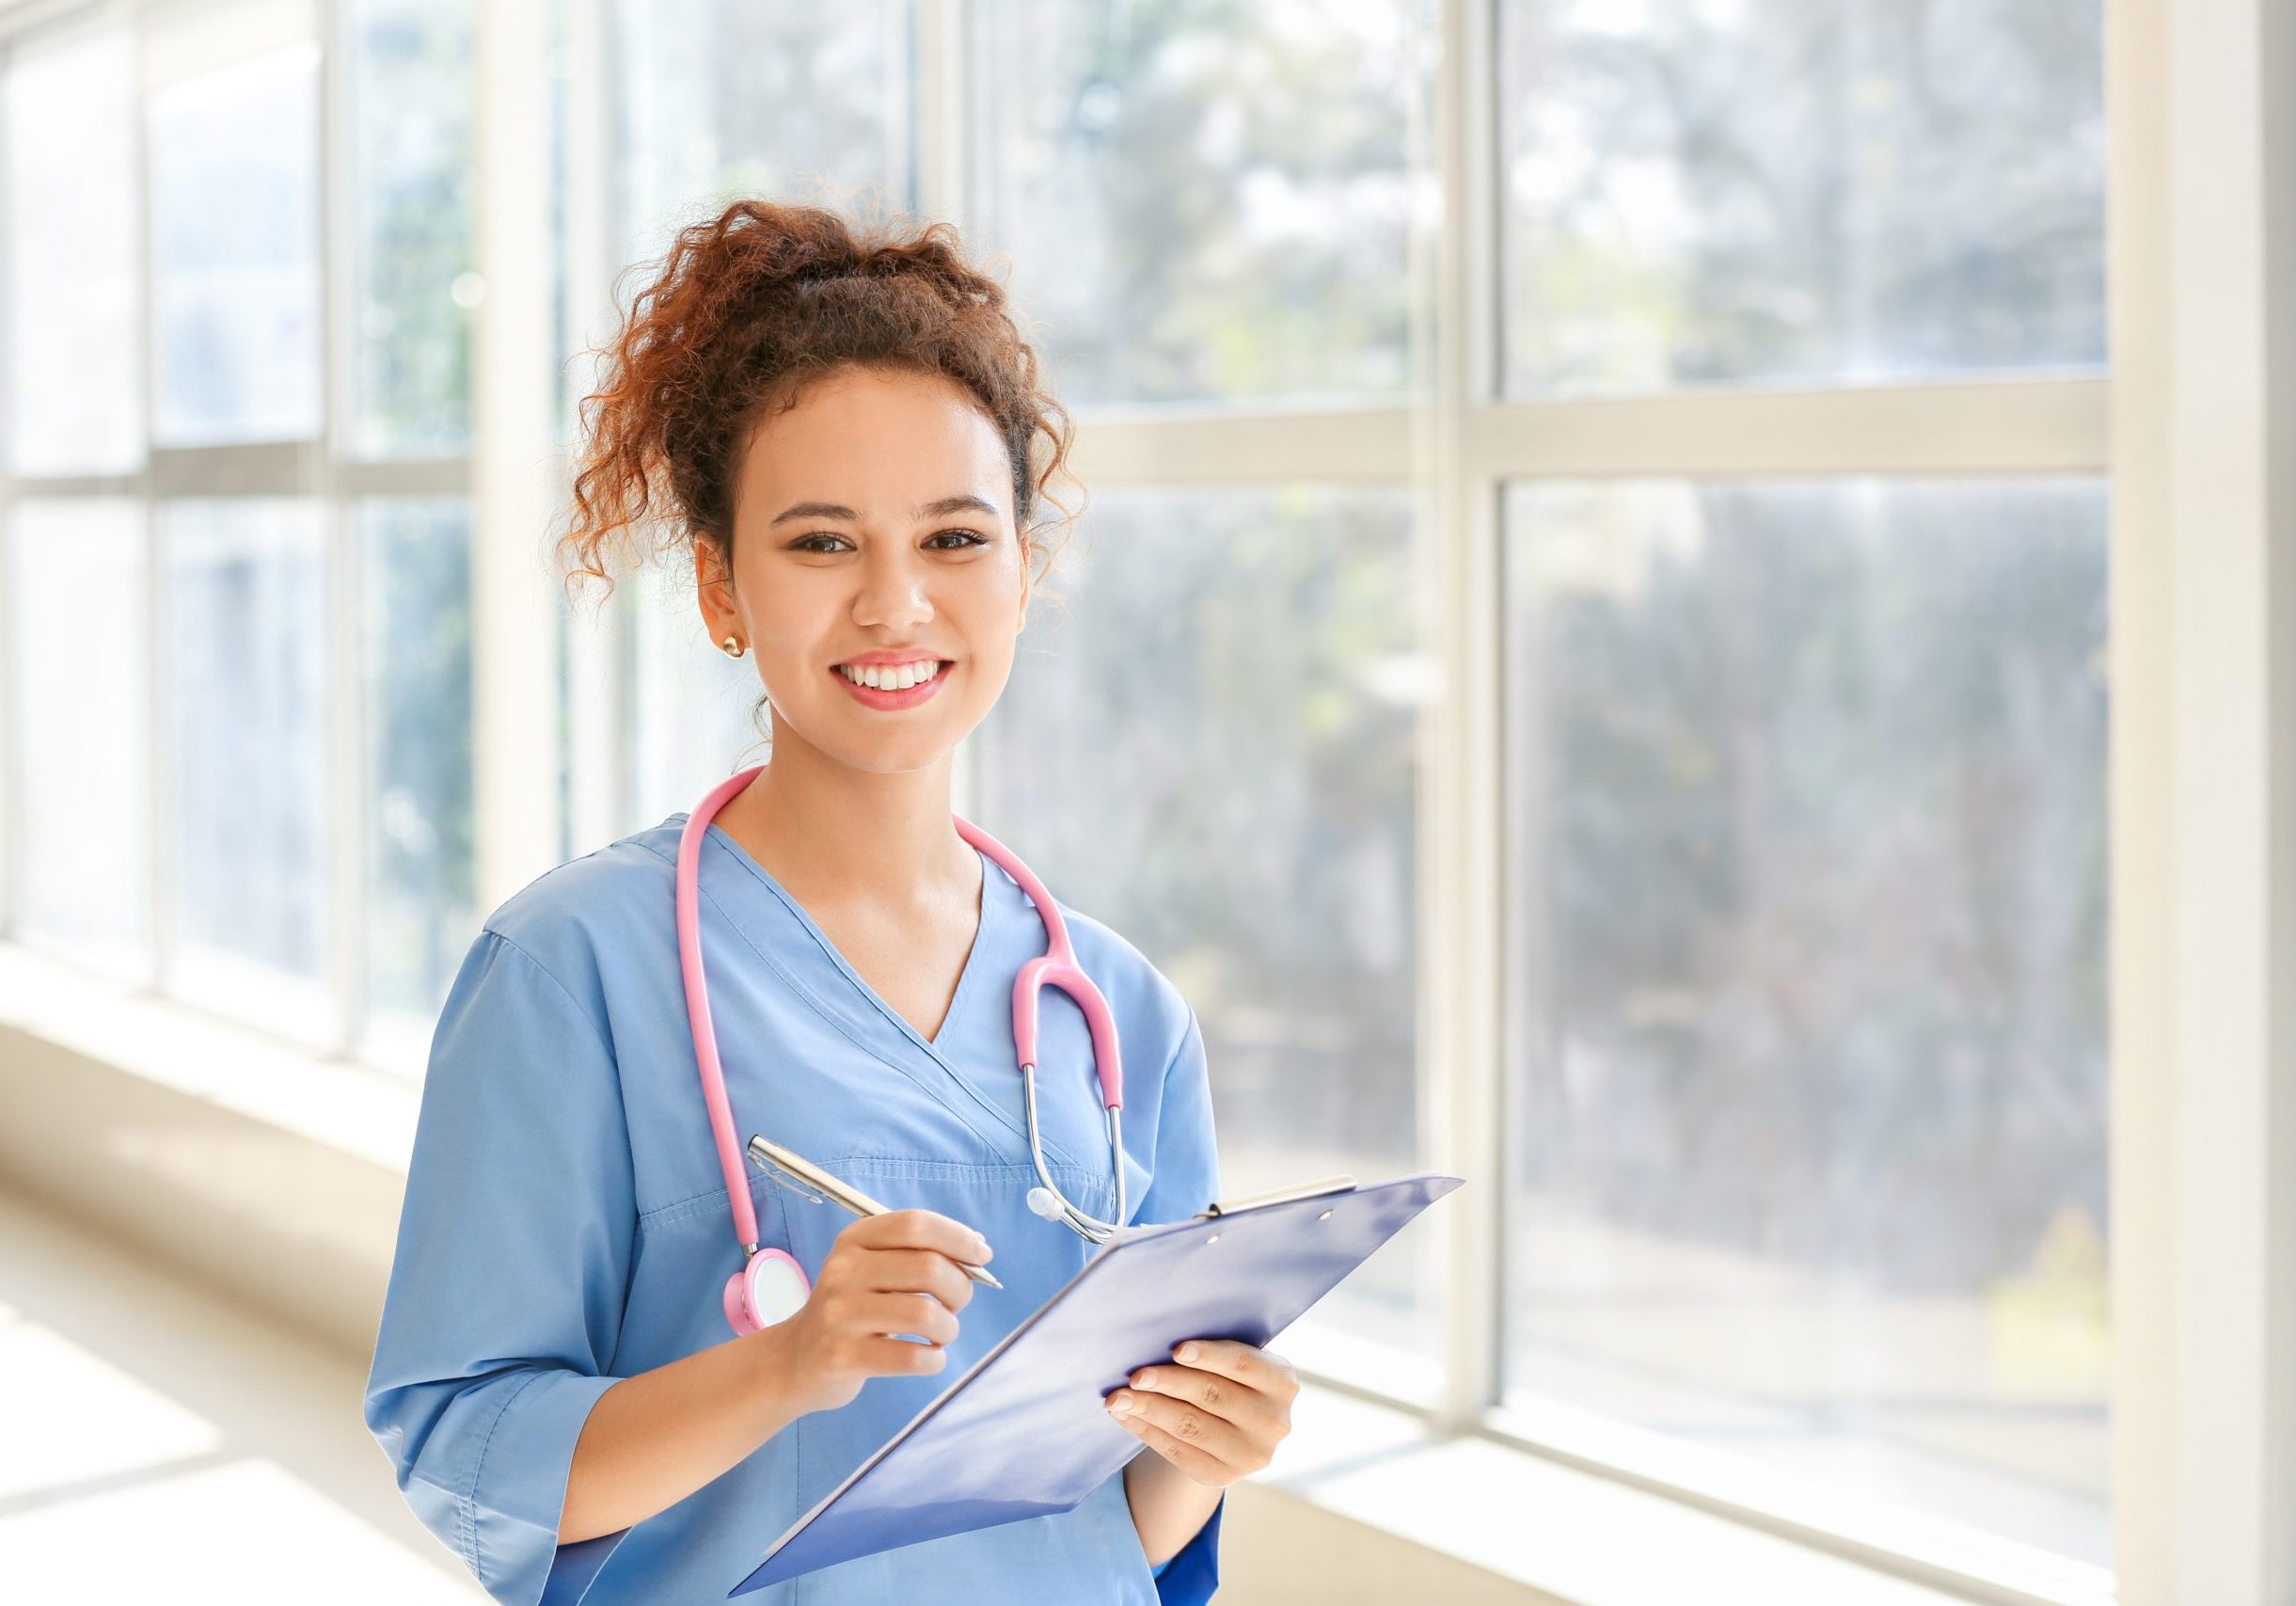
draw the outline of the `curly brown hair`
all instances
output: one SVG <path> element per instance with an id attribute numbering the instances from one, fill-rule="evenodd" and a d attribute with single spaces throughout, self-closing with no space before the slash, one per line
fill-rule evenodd
<path id="1" fill-rule="evenodd" d="M 1001 435 L 1012 462 L 1015 518 L 1026 559 L 1041 573 L 1057 550 L 1044 536 L 1068 531 L 1081 512 L 1051 494 L 1050 482 L 1067 472 L 1074 421 L 1040 383 L 1038 358 L 1008 309 L 1004 286 L 967 261 L 953 225 L 905 218 L 856 220 L 821 207 L 744 199 L 680 231 L 602 356 L 601 386 L 581 402 L 583 443 L 572 489 L 572 515 L 558 542 L 569 588 L 578 576 L 613 587 L 617 557 L 639 563 L 706 540 L 730 566 L 736 485 L 745 446 L 759 420 L 795 405 L 808 383 L 850 367 L 941 374 L 965 387 Z M 1039 497 L 1061 513 L 1057 520 L 1037 520 Z"/>

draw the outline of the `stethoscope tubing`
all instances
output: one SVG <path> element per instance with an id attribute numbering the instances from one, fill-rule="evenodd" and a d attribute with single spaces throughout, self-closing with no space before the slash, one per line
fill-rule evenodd
<path id="1" fill-rule="evenodd" d="M 715 1145 L 727 1184 L 736 1233 L 747 1256 L 755 1254 L 760 1241 L 754 1209 L 746 1184 L 742 1153 L 730 1109 L 708 998 L 698 917 L 698 866 L 700 848 L 709 821 L 725 803 L 750 783 L 762 766 L 734 775 L 711 789 L 690 817 L 681 835 L 675 878 L 675 918 L 683 983 L 696 1058 Z"/>

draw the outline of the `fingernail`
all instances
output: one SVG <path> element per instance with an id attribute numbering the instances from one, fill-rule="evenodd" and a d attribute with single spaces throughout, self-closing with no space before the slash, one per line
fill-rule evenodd
<path id="1" fill-rule="evenodd" d="M 975 1232 L 972 1240 L 973 1251 L 976 1261 L 986 1260 L 990 1252 L 990 1247 L 985 1238 Z"/>
<path id="2" fill-rule="evenodd" d="M 1110 1397 L 1109 1407 L 1112 1414 L 1118 1417 L 1128 1414 L 1132 1407 L 1132 1403 L 1128 1396 L 1118 1393 Z"/>
<path id="3" fill-rule="evenodd" d="M 1192 1363 L 1197 1359 L 1200 1352 L 1196 1344 L 1191 1343 L 1180 1345 L 1177 1353 L 1177 1359 L 1183 1364 Z"/>

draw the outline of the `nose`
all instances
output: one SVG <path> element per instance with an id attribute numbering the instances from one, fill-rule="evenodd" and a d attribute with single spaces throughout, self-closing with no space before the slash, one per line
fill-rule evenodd
<path id="1" fill-rule="evenodd" d="M 901 543 L 878 543 L 866 554 L 861 568 L 860 587 L 854 599 L 852 613 L 855 625 L 900 632 L 928 622 L 934 615 L 929 595 L 929 567 L 922 556 L 907 550 Z"/>

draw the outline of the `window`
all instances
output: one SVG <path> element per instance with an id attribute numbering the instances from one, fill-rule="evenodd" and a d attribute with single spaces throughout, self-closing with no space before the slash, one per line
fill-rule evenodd
<path id="1" fill-rule="evenodd" d="M 468 508 L 471 9 L 466 0 L 172 0 L 144 8 L 100 7 L 0 39 L 7 308 L 0 311 L 8 479 L 0 484 L 9 595 L 4 631 L 12 783 L 8 932 L 320 1049 L 415 1070 L 472 917 Z M 325 220 L 338 210 L 346 225 L 333 248 Z"/>
<path id="2" fill-rule="evenodd" d="M 318 42 L 309 36 L 262 41 L 252 53 L 219 66 L 203 65 L 212 39 L 179 6 L 171 28 L 155 31 L 145 46 L 149 76 L 176 70 L 186 60 L 200 64 L 178 77 L 162 77 L 146 91 L 146 133 L 150 195 L 155 444 L 181 447 L 309 438 L 321 422 L 321 386 Z"/>
<path id="3" fill-rule="evenodd" d="M 478 630 L 472 578 L 547 545 L 473 491 L 475 375 L 507 348 L 479 308 L 548 308 L 556 384 L 506 385 L 486 439 L 571 443 L 583 362 L 677 229 L 740 194 L 951 218 L 994 262 L 1078 421 L 1085 512 L 1030 622 L 1004 700 L 959 755 L 957 801 L 1173 977 L 1203 1020 L 1229 1189 L 1434 1169 L 1471 1179 L 1284 1343 L 1311 1373 L 1990 1598 L 2047 1563 L 2100 1595 L 2132 1512 L 2112 1508 L 2108 1311 L 2158 1290 L 2109 1287 L 2111 1112 L 2107 982 L 2106 722 L 2132 705 L 2103 671 L 2127 625 L 2106 615 L 2107 549 L 2134 519 L 2107 412 L 2103 7 L 1603 0 L 872 4 L 828 13 L 704 0 L 487 12 L 467 0 L 167 0 L 0 24 L 0 514 L 8 935 L 410 1074 L 471 923 L 498 897 L 506 797 L 563 858 L 685 808 L 730 768 L 762 758 L 754 665 L 704 641 L 684 562 L 621 587 L 603 619 Z M 489 265 L 475 260 L 476 41 L 484 26 L 537 29 L 489 56 L 525 121 L 484 141 L 550 220 Z M 558 782 L 473 725 L 517 686 L 567 758 Z M 117 598 L 103 630 L 48 596 Z"/>
<path id="4" fill-rule="evenodd" d="M 1428 15 L 1418 4 L 1334 7 L 1291 0 L 1245 8 L 1169 0 L 1078 7 L 1036 0 L 995 0 L 980 8 L 973 66 L 981 85 L 971 131 L 982 162 L 976 198 L 985 241 L 1012 261 L 1011 291 L 1040 333 L 1053 375 L 1069 405 L 1391 399 L 1410 378 L 1410 222 L 1430 190 L 1427 166 L 1409 160 L 1427 84 Z"/>
<path id="5" fill-rule="evenodd" d="M 472 13 L 465 0 L 358 0 L 349 18 L 356 31 L 350 94 L 356 170 L 353 197 L 356 215 L 354 449 L 362 457 L 451 456 L 468 451 L 471 314 L 481 294 L 472 263 Z"/>
<path id="6" fill-rule="evenodd" d="M 817 10 L 749 5 L 737 0 L 624 0 L 616 10 L 625 209 L 615 265 L 660 253 L 673 230 L 714 213 L 737 194 L 763 194 L 844 208 L 865 206 L 873 196 L 890 209 L 912 205 L 910 0 L 891 0 Z"/>
<path id="7" fill-rule="evenodd" d="M 169 915 L 182 994 L 232 1013 L 275 1022 L 296 1036 L 319 1042 L 326 1032 L 328 795 L 326 753 L 325 554 L 317 505 L 306 500 L 234 498 L 175 501 L 162 505 L 166 699 L 168 851 L 176 868 Z"/>
<path id="8" fill-rule="evenodd" d="M 1 232 L 10 292 L 7 319 L 7 461 L 22 475 L 133 472 L 142 457 L 141 390 L 135 343 L 135 272 L 139 245 L 135 192 L 134 67 L 128 30 L 101 18 L 28 40 L 10 55 L 6 81 L 5 182 L 12 226 Z"/>
<path id="9" fill-rule="evenodd" d="M 2018 0 L 1987 5 L 1870 4 L 1812 7 L 1782 0 L 1688 7 L 1589 0 L 1511 0 L 1501 8 L 1499 103 L 1507 388 L 1513 394 L 1576 393 L 1743 382 L 1839 383 L 1984 371 L 2098 368 L 2104 356 L 2101 5 Z"/>
<path id="10" fill-rule="evenodd" d="M 121 498 L 19 501 L 8 518 L 7 584 L 11 683 L 18 689 L 16 736 L 24 761 L 16 790 L 24 837 L 41 848 L 20 866 L 17 913 L 20 934 L 124 979 L 142 977 L 150 922 L 149 736 L 145 716 L 150 642 L 143 629 L 92 628 L 98 612 L 114 606 L 135 617 L 147 583 L 143 509 Z M 84 608 L 34 606 L 29 598 L 89 597 Z"/>
<path id="11" fill-rule="evenodd" d="M 470 538 L 468 503 L 460 497 L 370 498 L 358 505 L 356 535 L 362 575 L 366 758 L 361 791 L 370 800 L 366 871 L 366 987 L 370 1057 L 419 1071 L 438 1008 L 484 911 L 476 907 L 473 819 Z"/>
<path id="12" fill-rule="evenodd" d="M 2107 1559 L 2104 490 L 2091 481 L 1548 483 L 1512 486 L 1507 505 L 1511 1158 L 1507 1397 L 1564 1402 L 2101 1564 Z"/>

